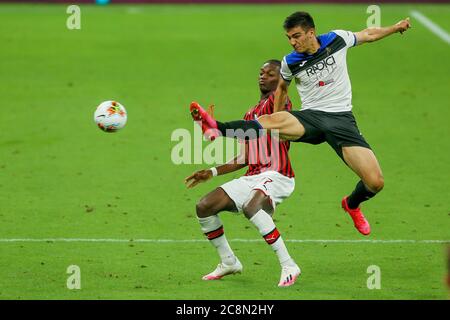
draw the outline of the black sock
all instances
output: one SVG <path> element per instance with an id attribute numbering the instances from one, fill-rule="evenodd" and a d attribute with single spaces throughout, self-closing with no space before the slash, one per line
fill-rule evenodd
<path id="1" fill-rule="evenodd" d="M 376 195 L 377 194 L 370 191 L 369 191 L 362 181 L 360 180 L 356 186 L 355 190 L 352 193 L 348 198 L 347 201 L 348 207 L 351 209 L 356 209 L 360 204 L 361 203 L 367 200 L 368 200 Z"/>
<path id="2" fill-rule="evenodd" d="M 217 121 L 218 130 L 222 133 L 222 135 L 227 137 L 243 139 L 244 140 L 255 139 L 262 135 L 263 129 L 257 120 L 253 120 L 249 121 L 243 120 L 236 120 L 238 121 L 222 122 Z"/>

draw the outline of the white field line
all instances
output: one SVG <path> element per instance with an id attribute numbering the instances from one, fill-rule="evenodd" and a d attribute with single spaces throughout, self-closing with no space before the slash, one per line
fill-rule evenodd
<path id="1" fill-rule="evenodd" d="M 448 44 L 450 44 L 450 35 L 443 29 L 428 18 L 418 11 L 414 10 L 412 12 L 411 10 L 411 15 L 420 22 L 432 32 L 443 40 Z"/>
<path id="2" fill-rule="evenodd" d="M 5 238 L 0 239 L 0 243 L 36 242 L 76 242 L 80 243 L 84 242 L 105 243 L 205 243 L 209 240 L 203 239 L 124 239 L 80 238 L 40 238 L 42 239 L 34 238 Z M 442 244 L 446 243 L 450 244 L 450 240 L 419 240 L 407 239 L 377 240 L 348 240 L 326 239 L 288 239 L 284 242 L 299 243 L 358 243 L 381 244 Z M 263 242 L 263 239 L 231 239 L 230 242 Z"/>

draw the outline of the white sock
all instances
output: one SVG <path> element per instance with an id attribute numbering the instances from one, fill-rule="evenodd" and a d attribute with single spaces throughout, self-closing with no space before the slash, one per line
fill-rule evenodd
<path id="1" fill-rule="evenodd" d="M 250 220 L 256 227 L 267 243 L 270 245 L 277 255 L 281 266 L 295 265 L 295 263 L 290 256 L 285 245 L 283 240 L 278 231 L 271 217 L 268 213 L 261 209 L 253 216 Z"/>
<path id="2" fill-rule="evenodd" d="M 223 230 L 223 226 L 221 221 L 218 215 L 214 215 L 204 218 L 198 218 L 201 228 L 202 232 L 206 235 L 211 244 L 216 248 L 222 262 L 227 265 L 232 265 L 236 263 L 236 258 L 227 240 Z"/>

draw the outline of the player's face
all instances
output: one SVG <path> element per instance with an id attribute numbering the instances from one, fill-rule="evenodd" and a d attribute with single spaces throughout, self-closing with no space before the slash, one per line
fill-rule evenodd
<path id="1" fill-rule="evenodd" d="M 289 42 L 296 52 L 301 53 L 305 52 L 312 46 L 315 36 L 315 32 L 313 28 L 306 31 L 302 27 L 298 26 L 291 29 L 287 30 L 286 35 L 289 41 Z"/>
<path id="2" fill-rule="evenodd" d="M 259 85 L 261 92 L 265 93 L 269 92 L 274 91 L 276 90 L 279 79 L 280 70 L 279 70 L 278 66 L 273 65 L 268 63 L 266 63 L 261 67 L 259 75 Z"/>

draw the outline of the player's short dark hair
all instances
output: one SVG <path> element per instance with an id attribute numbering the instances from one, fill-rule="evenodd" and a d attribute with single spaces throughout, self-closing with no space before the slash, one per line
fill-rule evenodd
<path id="1" fill-rule="evenodd" d="M 269 59 L 271 60 L 267 60 L 264 64 L 269 64 L 279 67 L 277 68 L 281 68 L 281 61 L 276 59 Z"/>
<path id="2" fill-rule="evenodd" d="M 296 27 L 301 27 L 306 31 L 312 28 L 315 28 L 314 20 L 310 14 L 306 12 L 302 12 L 298 11 L 299 12 L 295 12 L 286 18 L 284 22 L 283 26 L 285 30 L 289 30 Z"/>

